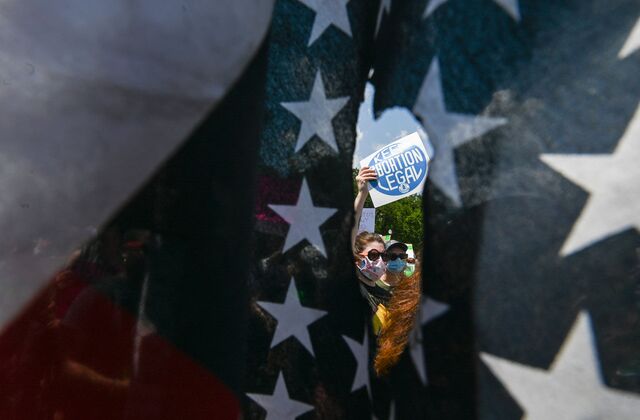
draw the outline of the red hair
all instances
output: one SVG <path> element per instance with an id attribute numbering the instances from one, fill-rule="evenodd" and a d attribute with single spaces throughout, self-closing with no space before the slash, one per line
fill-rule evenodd
<path id="1" fill-rule="evenodd" d="M 374 368 L 377 375 L 381 376 L 387 374 L 391 368 L 398 362 L 408 342 L 409 335 L 415 324 L 421 297 L 421 271 L 417 266 L 415 272 L 409 277 L 403 279 L 394 287 L 392 295 L 388 303 L 386 321 L 377 338 L 377 353 L 374 362 Z"/>

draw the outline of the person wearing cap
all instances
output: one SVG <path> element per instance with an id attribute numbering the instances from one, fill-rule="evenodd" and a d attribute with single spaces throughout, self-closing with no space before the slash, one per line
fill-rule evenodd
<path id="1" fill-rule="evenodd" d="M 404 272 L 407 265 L 408 255 L 407 253 L 408 247 L 405 243 L 395 240 L 386 241 L 385 248 L 385 255 L 387 272 L 385 278 L 385 282 L 391 286 L 396 286 L 403 278 Z"/>

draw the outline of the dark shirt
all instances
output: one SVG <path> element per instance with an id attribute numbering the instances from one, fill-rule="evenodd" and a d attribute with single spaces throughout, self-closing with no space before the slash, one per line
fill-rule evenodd
<path id="1" fill-rule="evenodd" d="M 371 308 L 372 312 L 376 312 L 380 303 L 386 307 L 391 296 L 391 294 L 389 290 L 383 287 L 377 282 L 375 286 L 370 286 L 361 281 L 360 282 L 360 291 L 362 295 L 369 304 Z"/>

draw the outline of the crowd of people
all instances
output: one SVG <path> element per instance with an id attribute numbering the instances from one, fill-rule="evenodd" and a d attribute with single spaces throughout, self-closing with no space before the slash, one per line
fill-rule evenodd
<path id="1" fill-rule="evenodd" d="M 377 339 L 377 349 L 374 361 L 374 369 L 379 376 L 384 375 L 397 363 L 407 344 L 410 333 L 415 323 L 420 304 L 421 292 L 421 271 L 418 261 L 412 261 L 407 253 L 408 247 L 406 243 L 396 240 L 385 241 L 381 235 L 373 232 L 357 232 L 366 199 L 369 193 L 369 182 L 377 179 L 376 170 L 365 166 L 360 169 L 356 179 L 358 189 L 354 204 L 355 220 L 352 235 L 353 251 L 360 291 L 363 297 L 370 306 L 372 327 Z M 409 262 L 416 264 L 415 269 L 411 271 L 406 269 Z"/>

